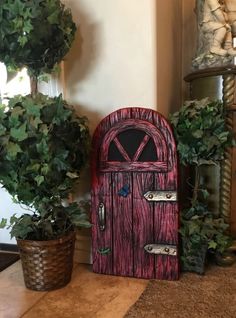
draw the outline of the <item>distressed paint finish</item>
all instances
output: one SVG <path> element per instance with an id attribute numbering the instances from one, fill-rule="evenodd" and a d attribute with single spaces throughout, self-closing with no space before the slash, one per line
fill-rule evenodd
<path id="1" fill-rule="evenodd" d="M 93 240 L 97 242 L 97 244 L 93 246 L 93 270 L 98 273 L 107 274 L 113 274 L 112 251 L 111 249 L 112 245 L 112 219 L 113 215 L 112 213 L 113 209 L 112 204 L 112 196 L 109 195 L 110 189 L 112 186 L 112 179 L 110 175 L 101 174 L 98 179 L 99 188 L 97 188 L 98 191 L 95 190 L 93 197 L 94 198 L 93 203 L 94 209 L 98 212 L 100 203 L 104 203 L 105 215 L 105 228 L 103 232 L 99 228 L 99 220 L 98 213 L 92 215 L 92 224 L 93 222 L 92 232 Z M 102 249 L 106 251 L 109 247 L 110 251 L 106 254 L 102 254 Z"/>
<path id="2" fill-rule="evenodd" d="M 153 202 L 145 199 L 144 194 L 149 191 L 177 191 L 177 160 L 175 143 L 172 132 L 166 120 L 159 114 L 153 110 L 141 108 L 123 108 L 107 116 L 98 126 L 93 136 L 92 173 L 92 217 L 93 267 L 94 271 L 100 273 L 136 277 L 140 278 L 177 279 L 179 274 L 178 251 L 178 202 Z M 142 131 L 144 136 L 133 155 L 129 153 L 129 149 L 119 139 L 119 135 L 129 130 Z M 148 244 L 161 244 L 177 246 L 177 256 L 159 255 L 149 253 L 143 249 Z M 156 154 L 156 160 L 141 161 L 142 154 L 150 139 L 154 142 Z M 105 205 L 106 219 L 106 226 L 104 231 L 100 231 L 98 210 L 100 202 Z M 123 160 L 109 160 L 109 148 L 112 141 Z M 121 189 L 129 186 L 129 192 L 122 194 Z M 98 253 L 101 249 L 107 253 Z"/>
<path id="3" fill-rule="evenodd" d="M 126 198 L 118 194 L 119 190 L 126 184 L 132 185 L 131 174 L 126 172 L 122 173 L 113 173 L 113 238 L 113 263 L 114 261 L 113 274 L 116 275 L 129 276 L 133 276 L 133 262 L 129 261 L 133 259 L 133 232 L 132 228 L 133 226 L 132 222 L 133 216 L 132 201 L 132 197 L 130 193 Z M 130 190 L 132 193 L 132 186 Z"/>
<path id="4" fill-rule="evenodd" d="M 134 277 L 140 277 L 144 278 L 149 279 L 155 278 L 154 271 L 154 256 L 144 251 L 144 246 L 150 243 L 154 243 L 153 228 L 153 223 L 154 209 L 153 204 L 151 204 L 144 198 L 143 193 L 153 187 L 154 177 L 154 173 L 145 173 L 133 172 L 133 185 L 134 183 L 133 192 L 133 227 L 134 239 L 133 243 L 134 249 Z"/>

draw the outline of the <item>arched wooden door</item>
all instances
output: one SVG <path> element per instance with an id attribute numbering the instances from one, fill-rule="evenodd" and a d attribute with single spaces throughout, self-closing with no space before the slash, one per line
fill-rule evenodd
<path id="1" fill-rule="evenodd" d="M 94 134 L 93 141 L 92 168 L 92 220 L 93 270 L 98 273 L 146 278 L 171 279 L 177 279 L 179 274 L 178 255 L 178 214 L 177 191 L 177 164 L 175 143 L 168 123 L 162 116 L 153 110 L 141 108 L 123 108 L 111 114 L 101 121 Z"/>

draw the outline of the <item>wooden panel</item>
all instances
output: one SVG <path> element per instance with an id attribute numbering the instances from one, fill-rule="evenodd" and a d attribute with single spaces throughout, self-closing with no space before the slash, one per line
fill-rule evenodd
<path id="1" fill-rule="evenodd" d="M 92 230 L 93 244 L 92 248 L 93 252 L 93 268 L 94 272 L 105 274 L 113 274 L 112 249 L 112 198 L 110 194 L 110 189 L 112 185 L 112 180 L 110 174 L 101 174 L 99 178 L 99 182 L 97 187 L 95 191 L 92 195 L 92 221 L 93 225 Z M 99 222 L 98 211 L 100 203 L 104 203 L 105 211 L 105 230 L 101 231 L 99 227 Z M 104 254 L 103 252 L 108 249 L 111 250 Z"/>
<path id="2" fill-rule="evenodd" d="M 152 244 L 154 242 L 153 231 L 153 203 L 149 202 L 145 199 L 143 194 L 153 188 L 153 173 L 133 173 L 133 233 L 134 237 L 133 241 L 134 253 L 134 276 L 140 278 L 145 278 L 149 279 L 154 278 L 154 255 L 148 253 L 144 250 L 144 246 L 148 244 Z"/>
<path id="3" fill-rule="evenodd" d="M 154 142 L 156 146 L 157 155 L 158 161 L 162 161 L 166 162 L 167 160 L 167 156 L 168 150 L 167 146 L 166 139 L 161 131 L 158 126 L 153 125 L 153 124 L 146 121 L 135 119 L 130 119 L 122 122 L 118 123 L 110 129 L 104 137 L 102 148 L 101 156 L 101 160 L 103 161 L 107 161 L 110 143 L 116 138 L 117 134 L 118 134 L 129 129 L 139 129 L 152 136 Z"/>
<path id="4" fill-rule="evenodd" d="M 178 204 L 174 202 L 158 202 L 154 204 L 154 242 L 157 244 L 161 244 L 174 245 L 178 246 Z M 155 278 L 160 279 L 164 279 L 173 280 L 178 279 L 179 275 L 179 267 L 178 256 L 155 255 Z M 155 187 L 157 190 L 161 189 L 172 190 L 167 185 L 173 184 L 168 180 L 172 180 L 172 178 L 169 179 L 168 173 L 166 174 L 156 174 L 155 181 Z M 178 254 L 178 248 L 177 251 Z"/>
<path id="5" fill-rule="evenodd" d="M 148 202 L 142 195 L 148 191 L 157 190 L 177 190 L 176 150 L 172 133 L 168 123 L 162 116 L 150 109 L 135 108 L 119 109 L 105 118 L 96 129 L 93 141 L 92 168 L 93 179 L 92 184 L 92 219 L 94 224 L 93 231 L 93 244 L 94 270 L 101 273 L 144 278 L 174 279 L 178 278 L 178 261 L 177 257 L 155 255 L 145 252 L 144 245 L 153 243 L 172 244 L 178 245 L 178 207 L 176 203 L 158 203 Z M 146 139 L 139 145 L 137 154 L 132 157 L 126 155 L 126 146 L 122 148 L 116 138 L 118 134 L 128 129 L 139 129 L 145 132 L 148 138 L 153 138 L 157 154 L 157 160 L 148 162 L 137 161 L 146 143 Z M 125 161 L 108 161 L 108 152 L 110 143 L 115 141 Z M 98 207 L 101 202 L 105 203 L 106 215 L 106 231 L 99 231 L 98 214 Z M 127 196 L 120 195 L 121 189 L 129 184 L 130 192 Z M 101 249 L 105 250 L 111 247 L 111 253 L 103 255 L 97 251 Z"/>
<path id="6" fill-rule="evenodd" d="M 154 241 L 162 244 L 173 245 L 178 245 L 177 219 L 177 203 L 156 203 L 154 221 L 155 226 L 154 237 Z M 178 279 L 179 275 L 179 268 L 178 255 L 174 256 L 156 255 L 156 279 L 163 279 L 174 280 Z"/>
<path id="7" fill-rule="evenodd" d="M 148 122 L 153 123 L 153 114 L 155 114 L 157 113 L 152 110 L 153 109 L 141 108 L 132 108 L 132 118 L 135 119 L 144 120 Z"/>
<path id="8" fill-rule="evenodd" d="M 106 172 L 104 171 L 111 172 L 116 170 L 123 171 L 135 171 L 139 170 L 146 171 L 161 171 L 166 172 L 168 167 L 166 162 L 160 161 L 162 162 L 101 162 L 101 171 Z"/>
<path id="9" fill-rule="evenodd" d="M 113 275 L 133 276 L 133 231 L 132 216 L 133 212 L 132 207 L 132 178 L 130 173 L 123 172 L 125 173 L 113 173 L 113 194 L 112 192 L 113 200 Z M 125 197 L 118 194 L 125 185 L 129 185 L 130 189 L 130 193 Z"/>

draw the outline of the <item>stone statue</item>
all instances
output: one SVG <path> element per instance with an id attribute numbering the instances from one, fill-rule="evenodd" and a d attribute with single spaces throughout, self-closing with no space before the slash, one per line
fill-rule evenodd
<path id="1" fill-rule="evenodd" d="M 233 56 L 236 56 L 236 51 L 233 47 L 233 38 L 236 34 L 236 0 L 196 0 L 196 4 L 195 11 L 197 15 L 198 29 L 198 44 L 196 56 L 193 61 L 193 68 L 198 69 L 227 65 L 232 65 L 234 60 Z"/>
<path id="2" fill-rule="evenodd" d="M 231 30 L 233 37 L 236 37 L 236 0 L 224 0 L 224 2 L 223 4 L 225 13 L 227 14 L 228 22 L 230 24 L 231 28 Z"/>

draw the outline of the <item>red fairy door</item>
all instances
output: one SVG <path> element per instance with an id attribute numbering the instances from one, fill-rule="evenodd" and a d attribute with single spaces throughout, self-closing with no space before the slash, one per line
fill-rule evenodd
<path id="1" fill-rule="evenodd" d="M 178 279 L 179 270 L 178 263 L 178 222 L 176 149 L 172 133 L 168 123 L 161 115 L 152 110 L 140 108 L 123 108 L 109 115 L 100 123 L 95 132 L 93 140 L 92 173 L 92 220 L 93 270 L 98 273 L 146 278 L 171 279 Z"/>

